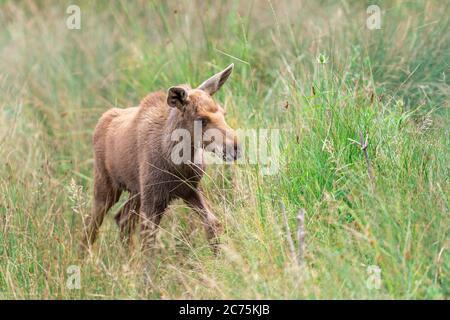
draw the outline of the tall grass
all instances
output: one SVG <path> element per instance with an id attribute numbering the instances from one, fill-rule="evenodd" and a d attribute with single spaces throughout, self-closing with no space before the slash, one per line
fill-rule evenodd
<path id="1" fill-rule="evenodd" d="M 0 222 L 0 298 L 8 298 L 334 298 L 424 298 L 443 299 L 449 297 L 449 190 L 448 131 L 449 9 L 444 2 L 408 1 L 381 1 L 382 30 L 366 29 L 366 4 L 354 1 L 303 1 L 153 2 L 139 1 L 127 2 L 81 1 L 82 30 L 66 29 L 66 3 L 51 1 L 2 1 L 0 5 Z M 210 166 L 203 182 L 206 193 L 225 228 L 222 253 L 215 258 L 209 250 L 199 219 L 180 202 L 174 203 L 163 220 L 156 254 L 152 260 L 152 283 L 143 283 L 138 251 L 125 252 L 119 242 L 117 228 L 108 216 L 92 255 L 81 261 L 77 253 L 83 217 L 89 213 L 92 196 L 92 131 L 99 116 L 109 108 L 134 106 L 149 92 L 181 83 L 199 84 L 205 77 L 232 62 L 236 65 L 233 76 L 216 98 L 227 107 L 229 125 L 239 128 L 281 128 L 280 172 L 272 176 L 263 175 L 252 165 Z M 301 207 L 306 209 L 304 265 L 297 266 L 288 248 L 279 203 L 285 203 L 292 231 L 296 229 L 296 213 Z M 369 135 L 368 154 L 376 177 L 372 183 L 368 177 L 366 161 L 358 143 L 360 131 Z M 70 264 L 81 267 L 81 289 L 70 290 L 66 284 Z M 377 290 L 367 286 L 369 265 L 381 268 L 381 286 Z M 319 64 L 317 56 L 327 57 Z"/>

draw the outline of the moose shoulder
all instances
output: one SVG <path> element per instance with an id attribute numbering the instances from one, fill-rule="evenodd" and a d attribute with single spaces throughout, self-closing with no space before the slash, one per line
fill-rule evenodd
<path id="1" fill-rule="evenodd" d="M 206 229 L 207 236 L 215 251 L 215 241 L 220 231 L 220 223 L 211 211 L 201 192 L 199 184 L 203 174 L 203 166 L 195 164 L 194 157 L 197 152 L 215 144 L 212 149 L 226 160 L 233 160 L 239 156 L 240 148 L 235 132 L 225 123 L 224 110 L 211 98 L 229 77 L 233 69 L 233 64 L 224 70 L 208 79 L 195 89 L 191 89 L 188 85 L 179 85 L 170 88 L 167 93 L 161 92 L 152 93 L 143 99 L 139 106 L 125 109 L 114 108 L 104 113 L 96 126 L 93 139 L 94 149 L 94 198 L 92 211 L 86 225 L 83 243 L 84 248 L 90 247 L 93 243 L 106 213 L 118 200 L 122 192 L 127 191 L 130 197 L 115 217 L 120 230 L 120 236 L 126 246 L 130 243 L 132 234 L 139 224 L 143 251 L 151 248 L 158 226 L 166 208 L 173 199 L 182 198 L 202 219 Z M 201 130 L 214 129 L 222 135 L 221 139 L 216 139 L 207 146 L 195 143 L 193 139 L 188 139 L 191 161 L 174 162 L 172 157 L 177 141 L 172 141 L 172 131 L 181 129 L 193 136 L 196 123 L 201 123 Z"/>

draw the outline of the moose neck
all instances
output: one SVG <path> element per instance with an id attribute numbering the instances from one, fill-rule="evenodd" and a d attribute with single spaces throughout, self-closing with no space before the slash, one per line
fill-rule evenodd
<path id="1" fill-rule="evenodd" d="M 186 121 L 183 117 L 182 112 L 175 108 L 171 108 L 165 124 L 162 142 L 162 150 L 165 159 L 169 162 L 171 167 L 177 172 L 188 178 L 192 177 L 194 175 L 201 176 L 205 166 L 200 162 L 196 158 L 202 150 L 199 150 L 194 147 L 194 138 L 186 128 Z M 183 152 L 189 152 L 188 157 L 181 163 L 175 163 L 172 157 L 174 153 L 178 153 L 180 150 L 180 143 L 189 144 L 183 146 Z M 181 130 L 179 131 L 189 135 L 188 137 L 183 136 L 181 141 L 177 139 L 177 134 L 174 138 L 172 135 L 175 130 Z M 175 151 L 174 148 L 178 148 Z"/>

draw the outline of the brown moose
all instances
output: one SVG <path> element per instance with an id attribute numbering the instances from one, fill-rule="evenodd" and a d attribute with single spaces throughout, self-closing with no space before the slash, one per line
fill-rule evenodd
<path id="1" fill-rule="evenodd" d="M 224 118 L 225 111 L 211 97 L 223 85 L 233 70 L 233 63 L 224 70 L 208 79 L 195 90 L 186 85 L 172 86 L 167 93 L 157 92 L 147 95 L 138 106 L 124 109 L 114 108 L 104 113 L 98 122 L 93 136 L 94 154 L 94 194 L 93 209 L 85 227 L 84 248 L 90 247 L 93 243 L 106 213 L 118 200 L 123 191 L 129 191 L 129 198 L 117 214 L 115 219 L 120 229 L 120 237 L 126 246 L 131 243 L 131 236 L 139 222 L 141 230 L 140 236 L 143 250 L 147 252 L 152 246 L 158 226 L 166 208 L 172 200 L 180 198 L 200 215 L 206 230 L 207 237 L 215 252 L 216 240 L 221 228 L 218 220 L 210 210 L 208 205 L 202 194 L 199 184 L 204 172 L 204 165 L 195 164 L 193 157 L 205 148 L 205 143 L 196 146 L 194 141 L 190 141 L 191 161 L 176 164 L 172 161 L 171 156 L 178 141 L 172 141 L 171 134 L 175 129 L 183 129 L 193 135 L 195 122 L 200 121 L 202 130 L 215 129 L 223 135 L 222 145 L 217 148 L 225 160 L 236 160 L 240 153 L 240 146 L 234 130 L 227 125 Z"/>

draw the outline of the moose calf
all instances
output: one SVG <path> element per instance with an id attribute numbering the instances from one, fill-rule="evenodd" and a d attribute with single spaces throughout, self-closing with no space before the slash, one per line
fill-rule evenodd
<path id="1" fill-rule="evenodd" d="M 217 139 L 209 144 L 218 144 L 213 149 L 226 160 L 236 160 L 240 153 L 240 146 L 234 130 L 227 125 L 224 118 L 225 111 L 212 98 L 229 77 L 233 69 L 233 63 L 224 70 L 205 81 L 197 89 L 192 89 L 187 85 L 172 86 L 167 93 L 161 92 L 151 93 L 142 100 L 139 106 L 124 109 L 114 108 L 105 112 L 98 122 L 93 136 L 94 154 L 94 194 L 93 209 L 85 227 L 83 247 L 87 248 L 93 244 L 104 217 L 108 211 L 118 200 L 123 191 L 129 191 L 129 199 L 117 214 L 115 218 L 120 230 L 120 237 L 127 246 L 130 242 L 132 233 L 140 222 L 142 248 L 145 252 L 152 246 L 156 231 L 165 210 L 171 201 L 178 198 L 183 199 L 193 210 L 199 214 L 205 226 L 207 237 L 215 250 L 215 242 L 220 230 L 220 223 L 210 210 L 208 205 L 202 194 L 199 184 L 204 172 L 204 165 L 195 163 L 194 157 L 207 147 L 204 142 L 196 145 L 194 139 L 187 140 L 191 152 L 189 161 L 175 163 L 171 156 L 178 141 L 172 141 L 172 131 L 182 128 L 194 136 L 194 122 L 199 121 L 203 132 L 209 129 L 214 129 L 222 135 L 222 139 Z"/>

